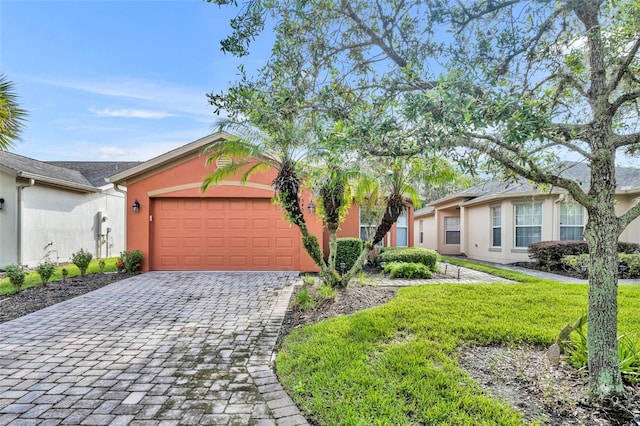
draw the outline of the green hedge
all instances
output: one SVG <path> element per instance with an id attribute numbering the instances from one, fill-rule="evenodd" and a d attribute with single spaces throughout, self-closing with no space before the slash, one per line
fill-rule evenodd
<path id="1" fill-rule="evenodd" d="M 529 257 L 537 262 L 540 267 L 551 270 L 563 265 L 562 259 L 567 256 L 577 256 L 588 253 L 588 249 L 586 241 L 580 241 L 546 241 L 530 244 L 528 248 L 529 253 Z M 640 244 L 627 242 L 618 242 L 618 253 L 622 253 L 631 254 L 640 252 Z"/>
<path id="2" fill-rule="evenodd" d="M 435 250 L 415 247 L 409 248 L 399 247 L 401 248 L 395 248 L 393 247 L 384 249 L 380 254 L 377 261 L 386 263 L 393 262 L 418 263 L 422 263 L 433 272 L 437 270 L 436 264 L 439 259 L 439 253 Z"/>
<path id="3" fill-rule="evenodd" d="M 636 254 L 618 253 L 618 263 L 627 266 L 628 269 L 624 272 L 625 277 L 635 278 L 640 277 L 640 254 Z M 566 256 L 562 258 L 562 265 L 568 269 L 572 269 L 581 274 L 581 266 L 583 265 L 587 267 L 587 271 L 588 273 L 589 261 L 589 254 L 573 255 Z"/>
<path id="4" fill-rule="evenodd" d="M 393 262 L 385 264 L 384 272 L 389 274 L 391 278 L 424 278 L 429 279 L 432 277 L 431 272 L 428 267 L 421 263 Z"/>
<path id="5" fill-rule="evenodd" d="M 344 270 L 347 271 L 351 269 L 355 263 L 363 249 L 364 243 L 360 238 L 339 238 L 337 241 L 336 267 L 339 271 L 341 268 L 341 263 L 345 264 Z"/>

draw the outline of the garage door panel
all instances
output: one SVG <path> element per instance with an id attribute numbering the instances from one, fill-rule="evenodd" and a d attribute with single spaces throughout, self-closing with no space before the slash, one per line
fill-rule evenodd
<path id="1" fill-rule="evenodd" d="M 247 242 L 247 238 L 245 237 L 230 237 L 229 240 L 229 247 L 232 248 L 247 248 L 249 249 Z"/>
<path id="2" fill-rule="evenodd" d="M 206 219 L 206 228 L 213 231 L 217 230 L 221 230 L 225 229 L 225 223 L 224 219 L 218 218 L 220 219 Z"/>
<path id="3" fill-rule="evenodd" d="M 198 199 L 184 199 L 183 204 L 184 210 L 189 211 L 200 211 L 202 207 L 201 205 L 201 201 Z"/>
<path id="4" fill-rule="evenodd" d="M 163 248 L 177 248 L 178 246 L 178 238 L 161 237 L 160 242 L 160 247 Z"/>
<path id="5" fill-rule="evenodd" d="M 160 199 L 152 200 L 154 220 L 151 224 L 152 239 L 151 268 L 159 270 L 299 270 L 300 236 L 298 229 L 289 225 L 284 219 L 280 208 L 267 199 Z"/>
<path id="6" fill-rule="evenodd" d="M 219 248 L 224 247 L 224 238 L 222 237 L 208 237 L 206 241 L 206 247 L 209 248 Z"/>

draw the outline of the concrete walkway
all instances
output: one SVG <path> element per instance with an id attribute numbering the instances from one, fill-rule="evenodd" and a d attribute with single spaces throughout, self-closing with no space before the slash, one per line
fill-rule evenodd
<path id="1" fill-rule="evenodd" d="M 121 281 L 98 290 L 0 325 L 0 425 L 46 425 L 69 424 L 94 425 L 291 425 L 308 424 L 282 388 L 270 367 L 273 349 L 294 286 L 300 279 L 293 273 L 152 272 Z"/>
<path id="2" fill-rule="evenodd" d="M 438 268 L 440 273 L 446 275 L 446 278 L 420 279 L 407 279 L 391 278 L 387 276 L 383 277 L 367 277 L 363 284 L 371 284 L 387 286 L 410 286 L 424 284 L 467 284 L 490 283 L 512 283 L 513 281 L 482 272 L 463 267 L 458 267 L 452 264 L 438 263 Z"/>

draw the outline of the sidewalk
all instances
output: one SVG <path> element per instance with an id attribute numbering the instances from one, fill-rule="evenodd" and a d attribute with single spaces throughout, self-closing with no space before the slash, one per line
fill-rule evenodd
<path id="1" fill-rule="evenodd" d="M 560 275 L 542 271 L 511 265 L 499 264 L 491 262 L 468 259 L 474 262 L 491 266 L 502 269 L 521 273 L 543 279 L 556 281 L 565 283 L 582 284 L 588 284 L 588 279 L 582 279 Z M 619 279 L 618 282 L 621 285 L 636 284 L 640 284 L 640 279 Z M 465 260 L 467 258 L 459 258 Z"/>

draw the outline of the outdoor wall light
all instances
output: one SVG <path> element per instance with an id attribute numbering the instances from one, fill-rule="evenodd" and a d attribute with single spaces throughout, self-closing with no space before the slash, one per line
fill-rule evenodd
<path id="1" fill-rule="evenodd" d="M 308 209 L 311 214 L 315 214 L 316 208 L 316 207 L 312 200 L 309 202 Z"/>
<path id="2" fill-rule="evenodd" d="M 0 198 L 0 209 L 2 209 L 5 201 L 4 198 Z"/>
<path id="3" fill-rule="evenodd" d="M 138 200 L 137 199 L 133 202 L 132 207 L 133 211 L 136 213 L 138 213 L 140 209 L 140 204 Z"/>

